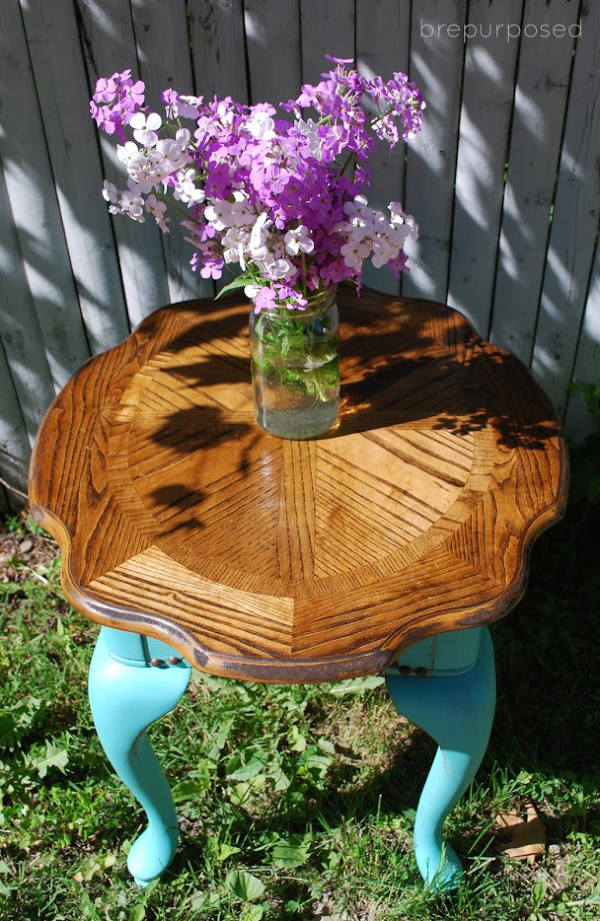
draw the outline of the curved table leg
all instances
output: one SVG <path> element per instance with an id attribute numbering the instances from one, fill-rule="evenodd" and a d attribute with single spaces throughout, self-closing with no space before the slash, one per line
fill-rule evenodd
<path id="1" fill-rule="evenodd" d="M 148 667 L 148 641 L 141 636 L 103 627 L 93 655 L 89 677 L 89 695 L 93 718 L 102 746 L 114 769 L 144 808 L 148 818 L 148 827 L 134 843 L 128 856 L 128 868 L 139 886 L 145 886 L 164 871 L 172 859 L 178 840 L 178 828 L 175 810 L 168 783 L 145 731 L 150 724 L 175 708 L 186 688 L 191 674 L 189 665 L 179 658 L 175 666 L 169 666 L 163 659 L 163 667 Z"/>
<path id="2" fill-rule="evenodd" d="M 439 890 L 455 888 L 462 874 L 462 866 L 455 852 L 443 843 L 442 828 L 444 821 L 472 780 L 483 758 L 489 740 L 495 708 L 495 674 L 493 648 L 488 628 L 482 630 L 478 656 L 473 668 L 463 674 L 446 677 L 419 678 L 387 675 L 388 690 L 398 711 L 421 727 L 437 741 L 439 746 L 420 798 L 415 822 L 414 841 L 415 854 L 419 870 L 427 885 Z"/>

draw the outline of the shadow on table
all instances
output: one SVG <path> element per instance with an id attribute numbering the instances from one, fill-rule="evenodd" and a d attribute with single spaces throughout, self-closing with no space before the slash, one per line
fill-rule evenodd
<path id="1" fill-rule="evenodd" d="M 398 303 L 383 298 L 367 304 L 346 295 L 341 300 L 343 323 L 341 342 L 342 387 L 339 419 L 325 440 L 396 424 L 464 436 L 494 425 L 500 444 L 507 448 L 544 449 L 546 441 L 560 433 L 550 405 L 518 359 L 492 346 L 484 346 L 461 315 L 424 301 L 418 310 L 398 311 Z M 224 301 L 218 311 L 195 316 L 188 303 L 185 308 L 192 315 L 188 327 L 161 347 L 161 354 L 174 356 L 168 370 L 175 408 L 150 434 L 157 447 L 157 459 L 166 458 L 163 483 L 147 495 L 159 515 L 175 519 L 175 529 L 202 528 L 202 510 L 207 495 L 197 484 L 217 482 L 222 472 L 215 465 L 230 457 L 237 466 L 237 476 L 243 478 L 258 455 L 266 450 L 265 435 L 254 420 L 251 407 L 250 368 L 246 354 L 248 306 Z"/>

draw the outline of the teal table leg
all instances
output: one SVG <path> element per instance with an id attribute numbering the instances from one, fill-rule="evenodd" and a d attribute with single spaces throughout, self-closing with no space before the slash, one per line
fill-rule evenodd
<path id="1" fill-rule="evenodd" d="M 455 888 L 463 872 L 459 858 L 450 847 L 443 844 L 442 829 L 444 821 L 472 780 L 483 758 L 489 740 L 495 707 L 495 673 L 492 641 L 487 628 L 478 628 L 478 653 L 473 667 L 461 674 L 436 674 L 438 670 L 444 673 L 444 662 L 436 662 L 432 669 L 432 677 L 416 677 L 400 674 L 386 674 L 389 691 L 397 710 L 433 737 L 439 746 L 420 798 L 415 822 L 414 841 L 415 854 L 419 870 L 427 885 L 440 890 Z M 406 665 L 401 671 L 412 671 Z"/>
<path id="2" fill-rule="evenodd" d="M 145 731 L 150 724 L 172 710 L 186 689 L 190 674 L 190 667 L 176 652 L 165 645 L 135 634 L 103 627 L 92 660 L 89 677 L 89 693 L 93 719 L 104 750 L 114 769 L 144 808 L 148 819 L 148 827 L 134 843 L 128 857 L 128 867 L 138 885 L 145 886 L 164 871 L 173 857 L 178 839 L 177 819 L 169 786 Z M 156 658 L 156 648 L 164 657 Z"/>

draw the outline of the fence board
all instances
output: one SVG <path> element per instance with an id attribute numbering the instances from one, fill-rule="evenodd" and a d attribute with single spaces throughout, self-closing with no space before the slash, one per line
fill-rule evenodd
<path id="1" fill-rule="evenodd" d="M 366 77 L 380 75 L 385 80 L 389 80 L 394 72 L 409 73 L 410 5 L 392 0 L 357 0 L 356 17 L 357 48 L 356 53 L 359 72 Z M 405 145 L 400 142 L 390 155 L 387 145 L 381 146 L 371 159 L 372 177 L 368 195 L 369 203 L 387 214 L 387 206 L 390 201 L 404 202 Z M 397 295 L 400 291 L 400 283 L 388 269 L 376 269 L 369 263 L 364 266 L 364 283 L 386 293 Z"/>
<path id="2" fill-rule="evenodd" d="M 302 63 L 301 82 L 315 84 L 319 82 L 321 73 L 336 66 L 325 58 L 326 53 L 339 58 L 355 58 L 355 0 L 300 0 L 301 26 L 301 47 Z M 299 87 L 293 95 L 298 95 Z"/>
<path id="3" fill-rule="evenodd" d="M 242 0 L 189 0 L 189 20 L 195 79 L 195 92 L 210 101 L 214 95 L 221 97 L 229 95 L 237 102 L 245 104 L 249 103 L 249 91 L 247 83 L 244 26 L 244 13 Z"/>
<path id="4" fill-rule="evenodd" d="M 490 5 L 489 0 L 471 0 L 469 7 L 469 35 L 466 46 L 456 177 L 456 193 L 452 237 L 452 248 L 448 298 L 449 305 L 463 311 L 481 336 L 488 337 L 504 185 L 503 181 L 514 90 L 514 79 L 518 46 L 517 38 L 508 41 L 508 25 L 521 23 L 522 0 L 498 0 Z"/>
<path id="5" fill-rule="evenodd" d="M 194 94 L 194 88 L 188 38 L 185 0 L 131 0 L 133 23 L 139 60 L 140 76 L 146 86 L 146 102 L 163 116 L 164 110 L 161 101 L 161 92 L 167 88 L 175 89 L 184 94 Z M 170 232 L 161 238 L 165 257 L 169 298 L 173 302 L 195 298 L 208 298 L 214 296 L 214 284 L 191 270 L 190 261 L 193 249 L 184 239 L 189 234 L 174 216 L 170 224 Z M 192 122 L 185 122 L 190 127 L 194 126 Z"/>
<path id="6" fill-rule="evenodd" d="M 0 223 L 0 339 L 6 355 L 28 437 L 32 443 L 45 411 L 54 395 L 54 388 L 36 312 L 26 279 L 2 170 L 0 168 L 0 213 L 4 218 Z M 0 388 L 0 411 L 4 412 L 4 391 Z"/>
<path id="7" fill-rule="evenodd" d="M 135 327 L 151 310 L 170 302 L 160 230 L 148 221 L 141 225 L 126 217 L 117 216 L 113 222 L 130 324 Z M 76 0 L 80 9 L 89 82 L 92 88 L 98 78 L 131 67 L 134 78 L 138 76 L 137 57 L 130 6 L 122 0 Z M 116 156 L 116 144 L 104 135 L 101 139 L 101 149 L 105 176 L 120 189 L 126 188 L 126 177 Z"/>
<path id="8" fill-rule="evenodd" d="M 584 318 L 577 351 L 573 377 L 575 385 L 595 383 L 600 387 L 600 247 L 597 243 Z M 579 387 L 575 386 L 569 396 L 565 420 L 566 429 L 578 440 L 582 440 L 588 435 L 597 430 L 598 422 L 587 409 L 581 395 Z"/>
<path id="9" fill-rule="evenodd" d="M 553 35 L 554 26 L 572 27 L 578 20 L 578 6 L 570 0 L 554 0 L 549 4 L 541 4 L 536 0 L 527 0 L 523 21 L 539 29 L 545 26 L 552 31 L 544 40 L 532 34 L 522 36 L 515 95 L 515 102 L 502 221 L 499 236 L 499 249 L 490 338 L 494 342 L 513 351 L 526 365 L 530 363 L 550 226 L 550 211 L 553 199 L 572 61 L 573 39 Z M 538 53 L 541 41 L 544 53 Z"/>
<path id="10" fill-rule="evenodd" d="M 540 307 L 532 364 L 532 370 L 559 412 L 565 408 L 593 256 L 600 204 L 600 185 L 598 181 L 598 155 L 600 144 L 600 4 L 586 6 L 582 22 L 582 34 L 578 41 L 570 89 L 570 104 L 568 108 Z"/>
<path id="11" fill-rule="evenodd" d="M 467 5 L 465 0 L 423 0 L 413 7 L 411 31 L 410 77 L 419 87 L 427 103 L 426 116 L 421 133 L 409 144 L 406 180 L 406 207 L 416 218 L 420 227 L 419 242 L 408 241 L 406 251 L 411 258 L 411 274 L 402 279 L 402 293 L 406 296 L 423 296 L 445 301 L 447 296 L 458 130 L 461 96 L 464 47 L 462 39 L 451 38 L 445 30 L 437 35 L 437 24 L 455 23 L 461 31 L 465 23 Z M 433 28 L 435 34 L 431 35 L 427 26 Z"/>
<path id="12" fill-rule="evenodd" d="M 43 339 L 38 345 L 45 350 L 54 386 L 58 389 L 87 358 L 89 351 L 69 262 L 35 89 L 19 4 L 14 2 L 4 6 L 0 36 L 0 102 L 2 114 L 2 129 L 0 133 L 0 159 L 3 165 L 6 184 L 26 277 L 34 303 Z"/>
<path id="13" fill-rule="evenodd" d="M 0 343 L 0 392 L 2 396 L 2 412 L 0 416 L 0 476 L 9 488 L 9 502 L 16 507 L 21 504 L 19 495 L 11 490 L 26 494 L 27 490 L 27 470 L 30 446 L 17 394 L 15 390 L 2 343 Z"/>
<path id="14" fill-rule="evenodd" d="M 244 0 L 244 17 L 250 80 L 251 103 L 268 102 L 274 104 L 294 98 L 298 95 L 301 77 L 300 14 L 297 0 Z"/>
<path id="15" fill-rule="evenodd" d="M 23 16 L 52 168 L 70 260 L 79 298 L 79 303 L 92 353 L 97 353 L 119 342 L 129 333 L 129 329 L 113 234 L 105 202 L 100 195 L 102 176 L 94 125 L 89 117 L 87 82 L 74 9 L 70 4 L 49 4 L 41 0 L 28 0 L 23 6 Z"/>

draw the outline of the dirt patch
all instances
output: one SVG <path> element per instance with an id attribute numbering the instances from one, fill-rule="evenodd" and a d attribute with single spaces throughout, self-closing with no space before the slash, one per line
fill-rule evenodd
<path id="1" fill-rule="evenodd" d="M 18 515 L 5 520 L 0 519 L 0 582 L 5 583 L 11 582 L 22 583 L 33 577 L 39 577 L 46 567 L 60 555 L 57 543 L 49 535 L 33 532 L 28 523 L 28 513 L 25 511 Z"/>

